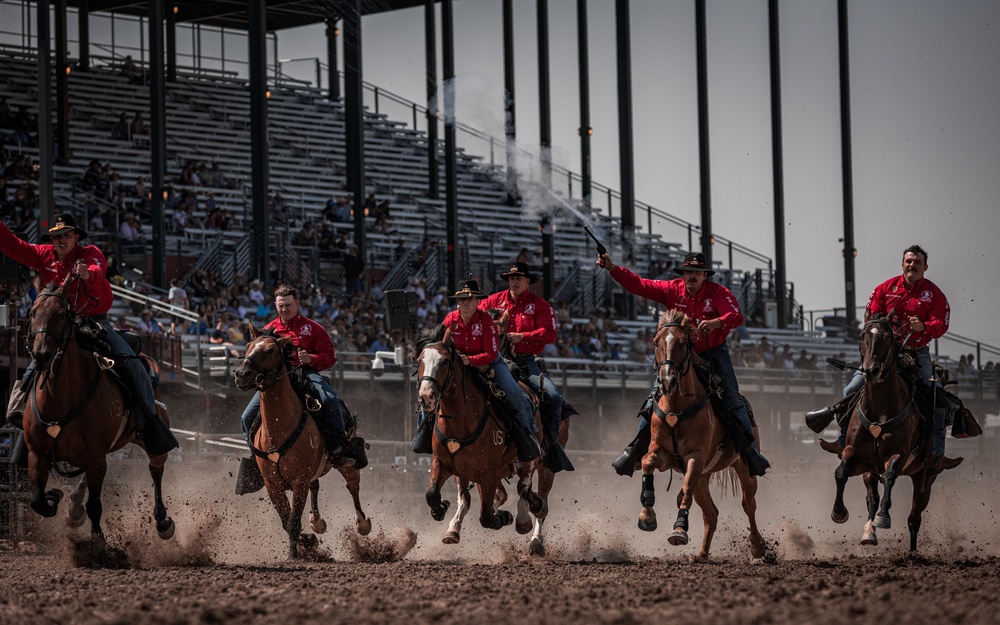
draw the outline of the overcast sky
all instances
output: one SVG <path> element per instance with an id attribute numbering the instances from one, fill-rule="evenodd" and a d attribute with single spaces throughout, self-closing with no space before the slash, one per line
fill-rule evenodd
<path id="1" fill-rule="evenodd" d="M 1000 330 L 997 326 L 1000 211 L 1000 3 L 986 0 L 870 0 L 849 3 L 858 306 L 863 306 L 874 285 L 900 272 L 901 251 L 916 242 L 929 250 L 928 277 L 942 287 L 953 307 L 952 331 L 1000 346 Z M 780 2 L 787 274 L 806 310 L 844 307 L 843 228 L 836 0 L 788 0 Z M 707 20 L 713 231 L 773 257 L 774 247 L 767 0 L 708 0 Z M 694 1 L 632 0 L 631 11 L 636 198 L 700 224 Z M 502 31 L 501 0 L 460 0 L 455 2 L 457 119 L 502 137 Z M 421 8 L 365 17 L 363 71 L 368 81 L 420 102 L 425 98 L 423 16 Z M 594 180 L 619 188 L 614 1 L 589 2 Z M 575 0 L 549 0 L 554 161 L 579 172 Z M 514 0 L 518 139 L 523 147 L 538 145 L 535 1 Z M 280 33 L 280 57 L 315 56 L 321 41 L 317 32 L 292 33 Z M 687 244 L 677 233 L 668 231 L 667 238 Z"/>

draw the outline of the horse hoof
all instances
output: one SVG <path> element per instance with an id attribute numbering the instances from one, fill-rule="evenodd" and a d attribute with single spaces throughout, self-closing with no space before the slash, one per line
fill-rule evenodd
<path id="1" fill-rule="evenodd" d="M 522 535 L 530 533 L 533 527 L 533 523 L 529 522 L 525 523 L 517 522 L 515 526 L 517 533 Z"/>
<path id="2" fill-rule="evenodd" d="M 495 519 L 498 525 L 495 529 L 499 529 L 513 523 L 514 519 L 513 515 L 509 511 L 503 510 L 499 510 L 495 515 Z"/>
<path id="3" fill-rule="evenodd" d="M 318 534 L 322 534 L 326 532 L 327 528 L 327 524 L 324 519 L 317 517 L 315 520 L 311 519 L 310 522 L 310 527 L 314 533 Z"/>
<path id="4" fill-rule="evenodd" d="M 541 557 L 545 555 L 545 548 L 541 540 L 537 538 L 531 540 L 529 547 L 529 556 L 537 556 Z"/>
<path id="5" fill-rule="evenodd" d="M 450 506 L 450 501 L 446 500 L 441 502 L 441 505 L 437 508 L 431 508 L 431 514 L 432 518 L 436 521 L 442 521 L 447 511 Z"/>
<path id="6" fill-rule="evenodd" d="M 460 536 L 459 532 L 455 531 L 448 531 L 442 539 L 443 544 L 458 544 L 460 541 Z"/>
<path id="7" fill-rule="evenodd" d="M 838 516 L 838 513 L 835 511 L 831 513 L 831 519 L 836 523 L 841 524 L 846 523 L 849 518 L 849 511 L 845 509 L 842 516 Z"/>
<path id="8" fill-rule="evenodd" d="M 874 527 L 881 529 L 887 529 L 891 528 L 891 519 L 889 515 L 876 515 L 873 522 Z"/>
<path id="9" fill-rule="evenodd" d="M 174 536 L 175 530 L 175 524 L 171 517 L 167 517 L 162 521 L 156 521 L 156 527 L 159 537 L 164 540 L 169 540 Z"/>
<path id="10" fill-rule="evenodd" d="M 655 519 L 651 521 L 645 521 L 641 518 L 638 522 L 638 528 L 643 531 L 651 532 L 657 530 L 657 523 Z"/>
<path id="11" fill-rule="evenodd" d="M 371 531 L 372 527 L 372 523 L 369 518 L 365 518 L 358 521 L 357 524 L 357 530 L 359 535 L 363 536 L 367 536 Z"/>
<path id="12" fill-rule="evenodd" d="M 81 506 L 74 506 L 69 509 L 66 523 L 68 527 L 75 528 L 81 527 L 84 523 L 86 518 L 85 509 Z"/>
<path id="13" fill-rule="evenodd" d="M 675 546 L 680 546 L 688 544 L 689 539 L 688 535 L 685 531 L 676 529 L 668 536 L 668 543 Z"/>
<path id="14" fill-rule="evenodd" d="M 318 544 L 318 538 L 313 534 L 300 534 L 298 542 L 301 547 L 306 550 L 311 550 L 316 548 Z"/>
<path id="15" fill-rule="evenodd" d="M 878 541 L 877 536 L 873 533 L 865 533 L 860 542 L 861 545 L 870 546 L 878 546 Z"/>

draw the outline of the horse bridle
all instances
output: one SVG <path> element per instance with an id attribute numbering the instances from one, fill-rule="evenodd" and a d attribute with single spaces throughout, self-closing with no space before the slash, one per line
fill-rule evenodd
<path id="1" fill-rule="evenodd" d="M 67 318 L 62 335 L 52 332 L 47 326 L 43 326 L 31 332 L 25 339 L 27 350 L 34 363 L 34 357 L 32 347 L 33 342 L 37 334 L 47 334 L 53 337 L 58 343 L 57 349 L 48 367 L 49 376 L 54 382 L 58 369 L 58 364 L 65 353 L 73 332 L 73 325 L 72 318 L 73 308 L 68 299 L 63 294 L 56 292 L 42 292 L 36 296 L 36 302 L 43 297 L 57 297 L 64 305 Z M 33 319 L 35 311 L 33 309 L 29 317 Z"/>
<path id="2" fill-rule="evenodd" d="M 455 376 L 455 370 L 456 366 L 455 359 L 456 352 L 452 347 L 441 342 L 425 345 L 424 350 L 428 347 L 438 346 L 439 345 L 445 348 L 448 352 L 449 365 L 447 374 L 443 383 L 439 382 L 436 377 L 428 375 L 421 376 L 418 380 L 418 388 L 420 383 L 427 381 L 433 385 L 438 397 L 438 407 L 440 407 L 440 398 L 444 394 L 444 390 L 450 387 L 451 383 Z M 465 390 L 465 379 L 463 376 L 463 410 L 458 414 L 463 414 L 465 410 L 468 399 Z M 450 415 L 440 414 L 439 416 L 446 418 L 454 419 L 457 415 Z"/>
<path id="3" fill-rule="evenodd" d="M 891 357 L 893 361 L 897 360 L 905 345 L 909 338 L 900 345 L 896 346 L 895 333 L 895 329 L 888 317 L 877 317 L 869 319 L 862 330 L 862 335 L 864 335 L 869 327 L 877 324 L 885 327 L 889 333 L 889 339 L 892 347 L 887 358 Z M 871 367 L 858 367 L 863 373 L 867 374 L 873 372 Z M 888 368 L 887 366 L 881 369 L 879 382 L 883 379 L 884 373 Z M 882 364 L 888 364 L 887 362 Z"/>
<path id="4" fill-rule="evenodd" d="M 258 363 L 252 358 L 248 356 L 244 356 L 241 360 L 242 363 L 250 367 L 256 374 L 251 386 L 257 390 L 263 390 L 266 383 L 271 382 L 275 382 L 286 376 L 290 375 L 294 367 L 287 361 L 276 340 L 269 336 L 262 338 L 268 338 L 274 341 L 279 348 L 280 358 L 281 364 L 268 370 L 262 370 Z"/>
<path id="5" fill-rule="evenodd" d="M 668 365 L 675 366 L 679 371 L 679 376 L 682 377 L 687 373 L 691 363 L 691 352 L 692 354 L 690 331 L 686 326 L 680 323 L 670 322 L 658 324 L 657 333 L 657 337 L 662 330 L 667 328 L 674 327 L 680 328 L 684 332 L 687 339 L 687 348 L 684 359 L 679 363 L 669 358 L 654 363 L 654 370 L 656 374 L 657 383 L 662 389 L 663 383 L 661 376 L 662 367 Z"/>

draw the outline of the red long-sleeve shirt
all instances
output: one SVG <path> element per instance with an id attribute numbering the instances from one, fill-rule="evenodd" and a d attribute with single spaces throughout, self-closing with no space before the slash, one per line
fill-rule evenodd
<path id="1" fill-rule="evenodd" d="M 498 329 L 489 314 L 481 310 L 476 311 L 467 325 L 462 319 L 460 311 L 454 310 L 445 317 L 443 324 L 450 332 L 450 336 L 458 350 L 469 358 L 469 364 L 479 366 L 491 364 L 498 357 Z"/>
<path id="2" fill-rule="evenodd" d="M 480 310 L 500 309 L 509 312 L 507 333 L 522 333 L 522 340 L 514 345 L 513 349 L 516 354 L 539 355 L 547 344 L 555 342 L 557 335 L 557 322 L 551 307 L 544 299 L 526 290 L 517 300 L 511 299 L 509 289 L 494 294 L 480 301 L 478 306 Z"/>
<path id="3" fill-rule="evenodd" d="M 31 244 L 19 238 L 0 221 L 0 251 L 10 258 L 39 272 L 43 284 L 59 284 L 63 283 L 78 260 L 83 259 L 88 266 L 89 276 L 87 281 L 74 281 L 66 294 L 81 316 L 86 317 L 107 313 L 113 302 L 113 293 L 105 274 L 107 263 L 104 255 L 96 246 L 90 245 L 83 246 L 78 243 L 65 259 L 60 261 L 52 244 Z"/>
<path id="4" fill-rule="evenodd" d="M 616 266 L 609 274 L 629 292 L 650 299 L 667 307 L 679 310 L 698 321 L 718 319 L 722 323 L 721 327 L 708 333 L 706 351 L 724 344 L 730 331 L 743 324 L 744 318 L 731 291 L 717 283 L 706 281 L 694 297 L 689 297 L 683 277 L 666 281 L 643 279 L 625 267 Z"/>
<path id="5" fill-rule="evenodd" d="M 273 330 L 278 336 L 291 338 L 293 344 L 310 354 L 312 361 L 304 366 L 321 371 L 331 368 L 336 362 L 336 348 L 330 337 L 321 324 L 298 314 L 286 323 L 279 317 L 266 325 L 265 329 Z M 302 365 L 298 357 L 297 349 L 292 363 L 297 366 Z"/>
<path id="6" fill-rule="evenodd" d="M 906 345 L 916 348 L 925 347 L 931 340 L 942 337 L 948 330 L 950 323 L 950 305 L 941 290 L 932 282 L 924 278 L 919 281 L 911 288 L 906 284 L 904 276 L 900 275 L 883 282 L 874 289 L 867 304 L 868 315 L 877 314 L 896 316 L 899 323 L 898 341 L 902 341 L 911 331 L 909 317 L 916 316 L 926 325 L 923 332 L 914 332 Z"/>

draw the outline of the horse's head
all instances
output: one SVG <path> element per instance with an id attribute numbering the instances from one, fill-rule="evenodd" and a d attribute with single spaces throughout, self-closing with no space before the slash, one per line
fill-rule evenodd
<path id="1" fill-rule="evenodd" d="M 896 352 L 896 345 L 894 329 L 889 319 L 884 317 L 872 317 L 864 325 L 860 339 L 861 368 L 867 382 L 879 383 L 885 380 L 889 371 L 895 368 Z"/>
<path id="2" fill-rule="evenodd" d="M 421 407 L 429 414 L 437 411 L 441 397 L 456 378 L 456 368 L 462 364 L 451 340 L 449 332 L 441 326 L 423 332 L 418 342 L 419 354 L 417 359 L 418 395 Z"/>
<path id="3" fill-rule="evenodd" d="M 278 379 L 287 374 L 292 368 L 290 351 L 295 348 L 289 337 L 281 337 L 268 333 L 258 333 L 251 322 L 250 329 L 251 340 L 247 345 L 245 355 L 241 363 L 234 372 L 234 382 L 239 389 L 246 390 L 253 388 L 261 390 L 270 382 Z"/>
<path id="4" fill-rule="evenodd" d="M 692 345 L 691 334 L 697 331 L 693 321 L 682 312 L 677 310 L 668 310 L 662 315 L 653 341 L 654 345 L 655 370 L 657 374 L 657 383 L 662 395 L 670 395 L 676 392 L 681 378 L 689 369 L 692 355 Z"/>
<path id="5" fill-rule="evenodd" d="M 37 371 L 47 371 L 57 362 L 67 348 L 74 328 L 75 312 L 72 305 L 64 291 L 67 283 L 58 288 L 50 285 L 38 295 L 28 317 L 29 321 L 27 342 L 28 350 Z"/>

